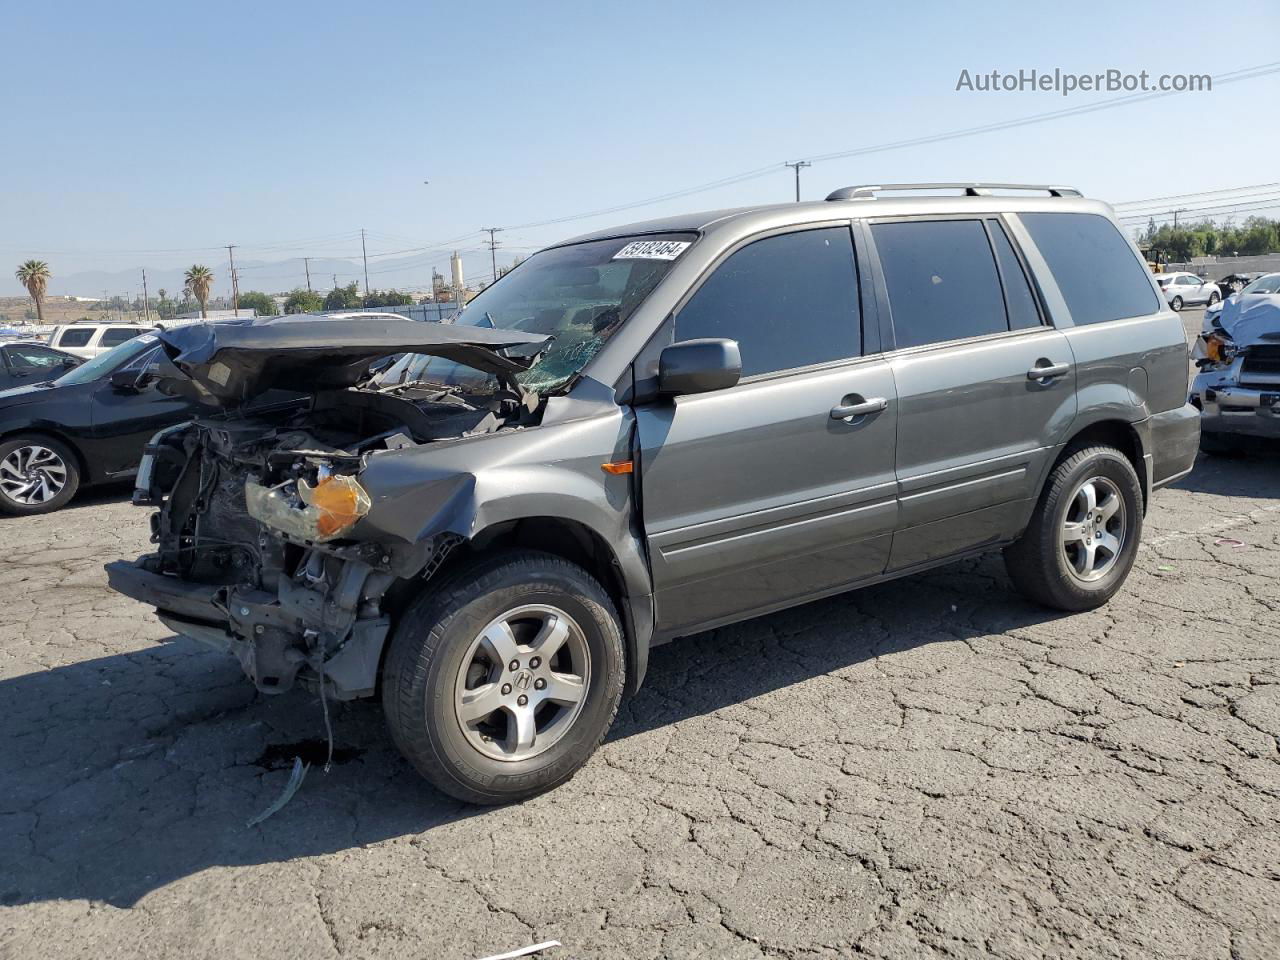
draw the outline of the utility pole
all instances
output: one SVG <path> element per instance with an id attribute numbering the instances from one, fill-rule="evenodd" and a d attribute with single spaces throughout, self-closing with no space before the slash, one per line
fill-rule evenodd
<path id="1" fill-rule="evenodd" d="M 784 163 L 784 166 L 793 168 L 795 172 L 795 198 L 796 202 L 800 202 L 800 173 L 801 169 L 812 165 L 810 161 L 802 161 L 788 162 Z"/>
<path id="2" fill-rule="evenodd" d="M 227 245 L 229 254 L 234 316 L 238 319 L 238 280 L 235 266 L 233 253 L 235 245 Z"/>
<path id="3" fill-rule="evenodd" d="M 1182 212 L 1187 212 L 1188 208 L 1178 208 L 1172 211 L 1173 217 L 1173 228 L 1176 230 L 1178 227 L 1178 214 Z"/>
<path id="4" fill-rule="evenodd" d="M 488 232 L 490 236 L 489 243 L 489 248 L 491 253 L 492 277 L 492 282 L 496 282 L 497 278 L 496 259 L 496 249 L 500 245 L 495 238 L 497 232 L 502 232 L 504 228 L 492 227 L 494 228 L 481 228 L 483 232 Z"/>
<path id="5" fill-rule="evenodd" d="M 304 257 L 304 268 L 306 272 L 306 280 L 308 292 L 312 292 L 311 280 L 309 270 L 309 257 Z"/>
<path id="6" fill-rule="evenodd" d="M 142 271 L 142 282 L 144 293 L 143 301 L 144 305 L 144 322 L 149 323 L 149 297 L 145 267 Z"/>
<path id="7" fill-rule="evenodd" d="M 364 268 L 365 295 L 368 296 L 369 292 L 369 285 L 367 263 L 367 253 L 365 239 L 365 229 L 362 227 L 361 232 L 362 252 Z"/>

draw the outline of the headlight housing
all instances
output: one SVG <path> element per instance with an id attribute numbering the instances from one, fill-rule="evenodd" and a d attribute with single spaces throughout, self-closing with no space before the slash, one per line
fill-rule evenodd
<path id="1" fill-rule="evenodd" d="M 1205 355 L 1202 365 L 1217 368 L 1229 366 L 1234 360 L 1238 352 L 1238 348 L 1234 341 L 1221 329 L 1217 329 L 1203 336 Z"/>
<path id="2" fill-rule="evenodd" d="M 273 487 L 266 487 L 251 479 L 246 479 L 245 490 L 247 512 L 256 520 L 295 539 L 313 542 L 324 542 L 342 537 L 370 510 L 371 498 L 354 478 L 342 475 L 323 473 L 314 487 L 302 479 L 290 480 Z"/>

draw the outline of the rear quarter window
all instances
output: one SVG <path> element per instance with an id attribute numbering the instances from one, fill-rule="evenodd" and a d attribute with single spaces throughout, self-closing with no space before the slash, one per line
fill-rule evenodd
<path id="1" fill-rule="evenodd" d="M 1150 314 L 1162 308 L 1151 286 L 1148 272 L 1114 224 L 1105 217 L 1093 214 L 1063 213 L 1023 213 L 1018 215 L 1053 275 L 1076 325 L 1085 325 Z"/>

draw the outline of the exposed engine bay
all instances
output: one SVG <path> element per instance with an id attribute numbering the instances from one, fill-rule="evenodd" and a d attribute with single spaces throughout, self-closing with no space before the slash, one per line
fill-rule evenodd
<path id="1" fill-rule="evenodd" d="M 109 579 L 117 590 L 154 605 L 162 621 L 179 633 L 234 653 L 260 691 L 285 692 L 298 678 L 314 683 L 326 678 L 339 699 L 369 695 L 376 681 L 377 655 L 391 623 L 384 603 L 397 584 L 432 573 L 459 538 L 446 534 L 422 543 L 394 542 L 359 530 L 372 502 L 359 477 L 370 458 L 535 425 L 541 414 L 541 399 L 501 373 L 524 366 L 485 344 L 486 360 L 498 375 L 492 389 L 482 393 L 421 382 L 379 385 L 376 379 L 277 398 L 267 391 L 283 381 L 294 391 L 304 383 L 310 366 L 315 379 L 338 384 L 358 378 L 386 347 L 325 348 L 342 363 L 317 368 L 314 356 L 300 357 L 295 370 L 277 349 L 240 348 L 258 367 L 274 367 L 262 378 L 232 350 L 210 350 L 198 366 L 185 362 L 179 330 L 162 336 L 174 365 L 169 389 L 204 391 L 221 411 L 159 432 L 144 451 L 133 502 L 161 507 L 151 518 L 155 551 L 133 564 L 109 564 Z M 455 333 L 407 321 L 426 342 L 408 344 L 424 352 L 481 350 Z M 225 389 L 233 383 L 242 403 L 227 399 Z M 547 339 L 514 335 L 536 344 Z M 481 341 L 498 331 L 479 331 Z"/>

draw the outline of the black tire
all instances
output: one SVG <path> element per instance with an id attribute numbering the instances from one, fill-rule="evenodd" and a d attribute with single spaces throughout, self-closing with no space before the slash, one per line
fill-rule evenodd
<path id="1" fill-rule="evenodd" d="M 1119 450 L 1108 446 L 1091 446 L 1068 451 L 1052 471 L 1028 526 L 1021 539 L 1004 550 L 1005 567 L 1016 588 L 1029 599 L 1049 607 L 1074 612 L 1094 609 L 1104 604 L 1119 590 L 1133 565 L 1141 538 L 1143 498 L 1139 480 L 1131 463 Z M 1085 583 L 1073 573 L 1062 544 L 1061 533 L 1073 504 L 1073 496 L 1080 485 L 1094 478 L 1103 478 L 1113 486 L 1123 502 L 1125 530 L 1120 549 L 1108 571 L 1094 582 Z"/>
<path id="2" fill-rule="evenodd" d="M 553 555 L 531 551 L 503 553 L 461 570 L 439 583 L 431 582 L 398 620 L 383 668 L 383 706 L 391 736 L 402 753 L 427 780 L 449 795 L 475 804 L 499 804 L 524 799 L 563 784 L 588 760 L 605 736 L 619 707 L 625 675 L 624 637 L 612 601 L 599 583 L 581 568 Z M 525 759 L 493 759 L 471 743 L 455 710 L 456 685 L 464 661 L 481 630 L 508 611 L 530 604 L 549 604 L 567 613 L 579 627 L 591 663 L 581 707 L 559 738 L 543 752 Z"/>
<path id="3" fill-rule="evenodd" d="M 38 447 L 53 452 L 61 463 L 65 479 L 62 487 L 53 497 L 38 503 L 25 503 L 13 498 L 4 486 L 0 486 L 0 514 L 19 516 L 42 514 L 58 510 L 69 502 L 78 490 L 80 483 L 79 461 L 74 451 L 61 441 L 49 436 L 38 434 L 24 434 L 11 437 L 0 444 L 0 465 L 13 453 L 24 448 Z"/>
<path id="4" fill-rule="evenodd" d="M 1221 299 L 1221 295 L 1217 290 L 1211 293 L 1208 303 L 1208 306 L 1212 306 L 1217 304 Z"/>
<path id="5" fill-rule="evenodd" d="M 1229 434 L 1210 433 L 1202 431 L 1199 446 L 1201 451 L 1210 456 L 1229 458 L 1234 458 L 1242 456 L 1244 452 L 1244 445 L 1235 437 Z"/>
<path id="6" fill-rule="evenodd" d="M 1180 312 L 1183 307 L 1183 299 L 1179 296 L 1175 296 L 1170 302 L 1171 308 L 1176 312 Z"/>

